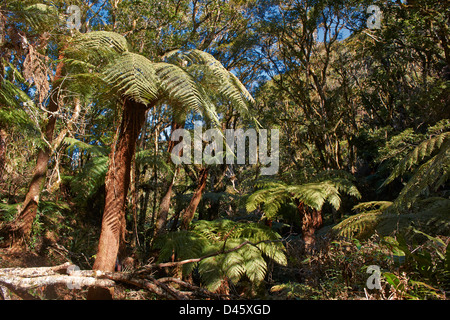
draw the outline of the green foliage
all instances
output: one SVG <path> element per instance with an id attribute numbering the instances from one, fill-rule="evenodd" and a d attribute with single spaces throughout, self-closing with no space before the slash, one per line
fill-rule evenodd
<path id="1" fill-rule="evenodd" d="M 9 204 L 0 202 L 0 210 L 1 220 L 6 222 L 8 221 L 12 221 L 13 219 L 17 213 L 17 211 L 19 204 Z"/>
<path id="2" fill-rule="evenodd" d="M 20 88 L 18 84 L 23 84 L 24 80 L 19 72 L 11 65 L 9 65 L 12 76 L 19 79 L 18 83 L 15 83 L 7 79 L 2 79 L 0 86 L 0 124 L 9 126 L 28 135 L 28 137 L 36 143 L 43 143 L 40 140 L 40 129 L 32 119 L 29 113 L 24 106 L 26 104 L 31 111 L 37 113 L 37 109 L 32 100 L 25 91 Z"/>
<path id="3" fill-rule="evenodd" d="M 67 146 L 68 150 L 72 149 L 76 149 L 81 152 L 86 152 L 94 156 L 104 157 L 109 155 L 108 154 L 109 150 L 105 147 L 87 143 L 83 141 L 74 138 L 66 137 L 64 140 L 64 144 Z"/>
<path id="4" fill-rule="evenodd" d="M 377 205 L 380 208 L 365 210 L 361 213 L 356 214 L 346 218 L 333 227 L 332 230 L 336 235 L 340 237 L 344 237 L 350 239 L 355 238 L 360 239 L 372 235 L 379 221 L 383 209 L 391 205 L 391 203 L 387 202 L 378 203 L 376 202 L 372 202 L 368 203 L 363 203 L 358 205 L 353 208 L 355 209 L 360 209 L 364 207 L 368 208 L 372 208 Z"/>
<path id="5" fill-rule="evenodd" d="M 450 131 L 449 133 L 450 123 L 448 120 L 444 120 L 436 126 L 429 129 L 429 133 L 435 133 L 432 137 L 425 140 L 415 147 L 399 162 L 390 175 L 383 184 L 382 187 L 390 183 L 396 178 L 404 174 L 414 166 L 421 165 L 414 170 L 413 174 L 404 187 L 395 201 L 392 209 L 399 211 L 410 208 L 417 198 L 430 188 L 436 190 L 444 184 L 448 180 L 450 173 Z M 441 131 L 445 132 L 436 133 L 437 128 Z"/>
<path id="6" fill-rule="evenodd" d="M 69 31 L 66 27 L 68 3 L 62 0 L 0 1 L 0 221 L 13 221 L 31 178 L 37 149 L 48 145 L 43 138 L 47 119 L 56 119 L 53 141 L 59 141 L 77 99 L 82 107 L 78 120 L 71 124 L 63 145 L 55 147 L 48 163 L 51 188 L 44 184 L 31 242 L 33 248 L 46 250 L 46 239 L 52 239 L 65 248 L 89 268 L 88 256 L 95 254 L 108 157 L 116 136 L 123 99 L 132 99 L 150 107 L 134 156 L 131 191 L 126 201 L 128 229 L 133 231 L 132 240 L 125 245 L 137 254 L 140 263 L 157 253 L 146 247 L 156 219 L 167 185 L 173 180 L 173 195 L 168 219 L 178 216 L 190 201 L 200 166 L 174 168 L 166 149 L 173 123 L 187 125 L 203 116 L 206 124 L 223 128 L 280 128 L 280 175 L 258 180 L 258 165 L 208 166 L 208 179 L 198 208 L 199 218 L 226 217 L 231 220 L 195 221 L 189 230 L 170 232 L 155 241 L 159 262 L 177 262 L 189 259 L 200 259 L 170 271 L 182 273 L 186 281 L 198 282 L 211 290 L 239 288 L 249 282 L 255 287 L 270 279 L 274 297 L 292 299 L 349 299 L 354 298 L 409 299 L 448 298 L 449 260 L 448 235 L 450 231 L 448 178 L 450 174 L 449 69 L 450 54 L 449 11 L 446 1 L 376 1 L 262 1 L 250 0 L 228 1 L 150 0 L 128 1 L 74 1 L 81 8 L 82 29 Z M 274 230 L 297 232 L 302 226 L 301 205 L 323 211 L 325 228 L 317 231 L 315 256 L 301 251 L 300 236 L 291 234 L 283 241 Z M 382 291 L 364 291 L 368 265 L 378 265 L 383 269 Z M 366 24 L 368 4 L 378 4 L 384 13 L 380 29 L 369 30 Z M 272 230 L 257 223 L 233 222 L 249 211 L 248 220 L 273 219 Z M 59 110 L 51 118 L 45 110 L 56 87 Z M 52 79 L 60 57 L 64 56 L 61 80 Z M 338 237 L 326 242 L 329 228 Z M 327 210 L 331 209 L 334 226 L 330 226 Z M 64 179 L 62 184 L 54 184 L 56 174 Z M 354 205 L 354 198 L 364 202 Z"/>
<path id="7" fill-rule="evenodd" d="M 59 23 L 64 23 L 63 19 L 60 20 L 56 7 L 42 3 L 37 3 L 29 5 L 23 4 L 24 3 L 19 4 L 14 2 L 9 5 L 9 9 L 14 12 L 14 19 L 23 23 L 28 27 L 30 27 L 36 32 L 41 32 L 48 31 L 52 26 L 55 30 L 57 28 Z M 31 1 L 25 1 L 29 3 Z"/>
<path id="8" fill-rule="evenodd" d="M 92 156 L 88 160 L 75 177 L 66 177 L 70 182 L 70 184 L 76 194 L 76 198 L 83 202 L 91 198 L 100 187 L 105 183 L 105 179 L 108 168 L 109 160 L 108 153 L 110 148 L 84 142 L 77 139 L 66 137 L 64 143 L 68 149 L 76 150 L 80 153 L 86 153 Z"/>
<path id="9" fill-rule="evenodd" d="M 262 181 L 257 183 L 256 187 L 260 188 L 249 197 L 247 201 L 246 208 L 248 212 L 256 210 L 259 205 L 263 204 L 263 210 L 268 218 L 273 218 L 278 212 L 282 204 L 294 200 L 294 199 L 308 206 L 317 210 L 321 210 L 326 201 L 331 204 L 337 211 L 340 207 L 341 203 L 340 193 L 344 193 L 359 198 L 360 194 L 356 187 L 347 178 L 335 177 L 324 180 L 315 182 L 311 182 L 298 185 L 289 185 L 283 182 L 271 181 Z"/>
<path id="10" fill-rule="evenodd" d="M 192 230 L 172 232 L 156 241 L 155 246 L 160 249 L 159 262 L 166 261 L 174 258 L 178 261 L 204 257 L 196 264 L 192 263 L 183 266 L 183 274 L 187 275 L 196 268 L 204 285 L 210 290 L 214 291 L 218 289 L 224 281 L 230 280 L 234 285 L 245 277 L 254 285 L 260 284 L 264 279 L 268 269 L 265 257 L 279 264 L 283 265 L 287 264 L 284 247 L 280 241 L 280 236 L 266 227 L 253 223 L 234 222 L 230 220 L 220 220 L 210 221 L 200 220 L 192 224 Z"/>
<path id="11" fill-rule="evenodd" d="M 88 60 L 91 56 L 97 63 L 96 69 L 103 80 L 112 86 L 123 96 L 144 104 L 153 104 L 159 102 L 167 103 L 173 107 L 176 113 L 185 112 L 192 110 L 202 113 L 217 125 L 219 121 L 215 107 L 210 98 L 213 92 L 219 92 L 223 98 L 228 100 L 239 110 L 248 113 L 248 100 L 252 101 L 251 96 L 239 80 L 227 70 L 211 55 L 199 50 L 181 51 L 175 51 L 165 56 L 172 63 L 161 62 L 155 63 L 141 55 L 128 51 L 126 39 L 121 35 L 110 32 L 98 31 L 79 35 L 74 42 L 74 46 L 67 51 L 68 55 L 73 57 L 71 61 L 72 65 L 85 65 L 86 69 L 94 67 L 95 63 Z M 109 61 L 106 65 L 104 61 Z"/>
<path id="12" fill-rule="evenodd" d="M 313 255 L 303 256 L 295 256 L 295 243 L 288 247 L 288 254 L 291 259 L 286 271 L 286 278 L 274 285 L 271 289 L 271 293 L 276 299 L 332 300 L 365 299 L 364 290 L 368 276 L 367 267 L 371 265 L 377 265 L 383 270 L 390 270 L 393 263 L 389 251 L 380 242 L 379 236 L 372 236 L 371 238 L 361 241 L 354 239 L 326 240 Z M 300 277 L 295 275 L 297 270 L 301 270 Z"/>
<path id="13" fill-rule="evenodd" d="M 450 290 L 450 243 L 448 238 L 434 237 L 416 229 L 412 229 L 414 237 L 407 237 L 403 234 L 400 234 L 395 237 L 384 237 L 383 242 L 390 250 L 395 263 L 401 265 L 403 272 L 407 271 L 408 279 L 402 279 L 401 275 L 391 272 L 386 272 L 382 274 L 386 280 L 392 287 L 396 294 L 409 299 L 443 298 L 441 292 Z M 420 244 L 416 241 L 420 239 Z"/>

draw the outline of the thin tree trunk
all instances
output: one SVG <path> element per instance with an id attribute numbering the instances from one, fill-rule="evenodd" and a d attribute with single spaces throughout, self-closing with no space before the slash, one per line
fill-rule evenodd
<path id="1" fill-rule="evenodd" d="M 168 215 L 170 208 L 171 201 L 173 189 L 174 183 L 175 185 L 176 176 L 179 171 L 179 167 L 177 167 L 164 195 L 161 201 L 157 218 L 153 235 L 153 239 L 160 235 L 165 233 Z M 173 120 L 172 125 L 171 132 L 177 129 L 184 128 L 184 121 L 180 124 Z M 170 140 L 168 144 L 168 148 L 167 152 L 170 154 L 175 146 L 175 141 Z"/>
<path id="2" fill-rule="evenodd" d="M 5 168 L 6 159 L 7 145 L 7 134 L 3 127 L 0 127 L 0 182 L 3 182 L 3 172 Z"/>
<path id="3" fill-rule="evenodd" d="M 132 159 L 134 154 L 137 139 L 145 120 L 145 114 L 147 109 L 145 105 L 126 99 L 124 102 L 122 119 L 117 138 L 111 152 L 108 172 L 105 181 L 105 205 L 97 254 L 93 269 L 103 271 L 114 271 L 117 257 L 119 252 L 119 248 L 124 239 L 126 230 L 125 211 L 125 207 L 127 194 L 130 183 L 130 176 Z M 100 288 L 91 288 L 88 293 L 88 299 L 112 299 L 112 293 L 108 289 Z"/>
<path id="4" fill-rule="evenodd" d="M 208 174 L 208 168 L 203 168 L 200 172 L 198 180 L 198 184 L 196 189 L 188 206 L 184 212 L 182 217 L 181 228 L 183 230 L 188 230 L 189 225 L 193 218 L 199 203 L 202 197 L 204 190 L 206 186 Z"/>
<path id="5" fill-rule="evenodd" d="M 179 172 L 179 168 L 176 168 L 175 172 L 169 185 L 166 192 L 161 201 L 157 219 L 155 225 L 155 227 L 153 239 L 165 233 L 168 215 L 170 208 L 171 199 L 172 195 L 173 187 L 174 186 L 177 174 Z"/>
<path id="6" fill-rule="evenodd" d="M 36 164 L 30 184 L 24 202 L 20 208 L 19 214 L 12 223 L 12 224 L 6 227 L 7 236 L 11 241 L 13 245 L 20 245 L 24 240 L 28 238 L 31 232 L 33 222 L 36 216 L 41 192 L 45 182 L 48 164 L 52 151 L 50 148 L 53 138 L 56 121 L 55 113 L 59 110 L 59 106 L 57 101 L 58 97 L 58 90 L 55 89 L 49 100 L 48 111 L 49 111 L 48 120 L 45 129 L 44 136 L 49 145 L 47 145 L 43 148 L 39 149 Z M 62 77 L 63 62 L 59 62 L 53 81 L 54 84 Z M 60 55 L 59 59 L 60 61 L 64 58 Z"/>

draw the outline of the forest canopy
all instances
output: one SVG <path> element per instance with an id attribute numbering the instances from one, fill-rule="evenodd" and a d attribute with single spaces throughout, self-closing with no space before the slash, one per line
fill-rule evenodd
<path id="1" fill-rule="evenodd" d="M 132 299 L 137 300 L 220 299 L 448 299 L 450 287 L 450 8 L 445 1 L 311 0 L 76 0 L 72 1 L 0 0 L 0 299 Z"/>

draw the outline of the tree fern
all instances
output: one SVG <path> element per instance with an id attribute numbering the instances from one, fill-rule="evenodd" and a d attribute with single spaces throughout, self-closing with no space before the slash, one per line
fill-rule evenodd
<path id="1" fill-rule="evenodd" d="M 410 170 L 416 165 L 418 164 L 427 157 L 431 156 L 432 153 L 441 148 L 444 144 L 444 142 L 450 138 L 450 132 L 445 132 L 424 141 L 417 146 L 403 159 L 400 162 L 394 169 L 390 175 L 385 181 L 381 187 L 383 187 L 390 183 L 396 178 L 402 175 L 406 172 Z"/>
<path id="2" fill-rule="evenodd" d="M 141 55 L 129 52 L 126 40 L 123 36 L 112 32 L 98 31 L 79 35 L 73 41 L 72 45 L 67 51 L 67 62 L 73 66 L 84 67 L 87 71 L 95 65 L 95 70 L 104 81 L 113 85 L 121 95 L 145 104 L 158 103 L 167 103 L 177 112 L 186 112 L 191 109 L 208 117 L 213 123 L 218 124 L 218 116 L 211 98 L 218 92 L 227 100 L 231 102 L 238 110 L 248 115 L 249 111 L 248 104 L 254 100 L 241 82 L 210 54 L 198 50 L 184 51 L 174 51 L 166 55 L 166 61 L 157 63 L 151 61 Z"/>
<path id="3" fill-rule="evenodd" d="M 282 265 L 286 264 L 285 248 L 280 241 L 280 236 L 268 228 L 254 223 L 242 223 L 225 220 L 206 221 L 200 220 L 192 224 L 192 230 L 173 232 L 156 240 L 156 244 L 160 251 L 159 261 L 166 261 L 174 258 L 178 260 L 206 257 L 196 264 L 199 273 L 203 283 L 209 290 L 217 290 L 224 281 L 229 280 L 236 283 L 245 277 L 255 284 L 259 284 L 264 278 L 267 272 L 267 263 L 264 256 Z M 184 274 L 190 273 L 195 265 L 191 263 L 189 267 L 183 267 Z"/>
<path id="4" fill-rule="evenodd" d="M 161 100 L 174 107 L 175 113 L 180 113 L 180 108 L 184 113 L 186 108 L 205 115 L 215 123 L 218 123 L 218 118 L 215 109 L 204 90 L 188 72 L 177 66 L 162 62 L 154 65 L 156 73 L 161 83 L 160 88 L 160 94 Z"/>
<path id="5" fill-rule="evenodd" d="M 337 211 L 340 207 L 341 201 L 340 194 L 345 193 L 358 198 L 361 197 L 356 187 L 348 180 L 336 177 L 332 179 L 317 182 L 313 182 L 296 185 L 289 185 L 283 182 L 259 182 L 256 187 L 262 188 L 250 195 L 247 201 L 246 208 L 249 212 L 256 210 L 261 205 L 263 205 L 263 211 L 268 218 L 274 218 L 277 214 L 282 204 L 295 199 L 316 210 L 320 210 L 326 201 L 330 203 Z"/>
<path id="6" fill-rule="evenodd" d="M 418 166 L 413 172 L 413 174 L 404 187 L 395 201 L 392 210 L 401 211 L 410 208 L 420 194 L 432 187 L 435 191 L 448 180 L 450 172 L 450 131 L 450 121 L 444 120 L 439 126 L 445 131 L 435 135 L 423 141 L 409 152 L 404 159 L 399 162 L 390 175 L 385 181 L 382 186 L 383 187 L 392 182 L 394 179 L 403 175 L 407 172 Z M 435 130 L 430 127 L 429 131 Z"/>

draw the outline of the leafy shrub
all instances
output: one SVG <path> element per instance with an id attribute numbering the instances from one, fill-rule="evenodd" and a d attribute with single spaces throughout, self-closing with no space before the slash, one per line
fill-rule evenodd
<path id="1" fill-rule="evenodd" d="M 395 237 L 385 237 L 382 242 L 391 250 L 393 259 L 399 267 L 398 272 L 385 272 L 383 275 L 385 279 L 391 286 L 392 294 L 402 298 L 412 299 L 443 298 L 450 289 L 450 238 L 433 237 L 419 230 L 413 229 L 412 230 L 416 237 L 412 237 L 409 242 L 406 236 L 401 234 Z M 419 243 L 414 240 L 418 236 L 426 240 Z"/>

